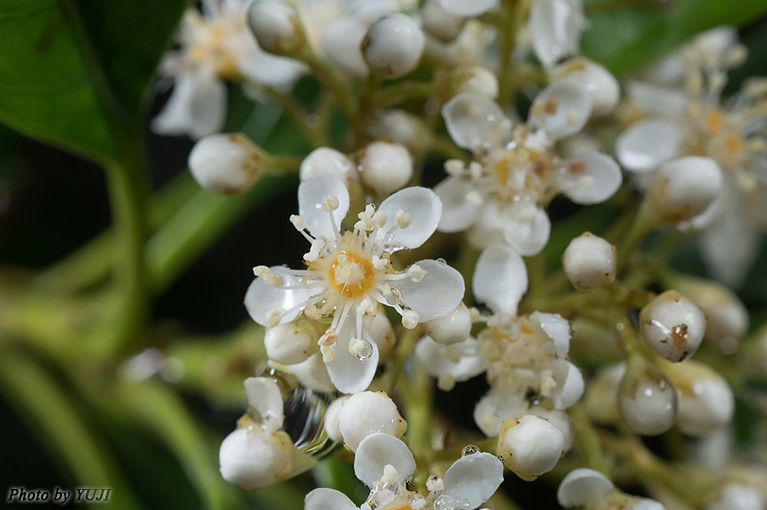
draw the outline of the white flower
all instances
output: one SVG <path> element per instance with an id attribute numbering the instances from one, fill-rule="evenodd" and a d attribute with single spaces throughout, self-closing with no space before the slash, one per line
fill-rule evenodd
<path id="1" fill-rule="evenodd" d="M 357 393 L 342 401 L 338 414 L 338 430 L 345 445 L 353 452 L 357 451 L 360 444 L 367 436 L 379 432 L 388 434 L 400 438 L 405 432 L 407 424 L 400 414 L 394 402 L 383 392 L 374 392 L 367 391 Z"/>
<path id="2" fill-rule="evenodd" d="M 237 429 L 226 437 L 220 447 L 220 469 L 223 479 L 249 490 L 265 487 L 293 476 L 308 469 L 317 461 L 295 448 L 289 435 L 281 430 L 284 422 L 283 403 L 279 387 L 272 379 L 262 377 L 256 378 L 251 377 L 244 382 L 250 414 L 242 418 Z"/>
<path id="3" fill-rule="evenodd" d="M 628 495 L 619 491 L 607 477 L 597 471 L 587 468 L 578 468 L 567 474 L 560 484 L 557 493 L 557 499 L 560 505 L 566 508 L 584 508 L 589 509 L 612 508 L 624 508 L 634 510 L 665 510 L 664 506 L 655 500 Z"/>
<path id="4" fill-rule="evenodd" d="M 388 197 L 377 210 L 372 204 L 361 213 L 353 231 L 339 233 L 339 226 L 349 207 L 349 195 L 343 183 L 334 177 L 321 176 L 301 183 L 298 191 L 300 216 L 292 216 L 292 221 L 311 243 L 311 248 L 304 256 L 307 266 L 306 270 L 292 270 L 281 266 L 256 268 L 257 277 L 246 292 L 245 304 L 251 317 L 260 324 L 270 326 L 291 322 L 302 312 L 310 318 L 332 317 L 332 322 L 318 342 L 331 379 L 339 391 L 353 393 L 364 390 L 372 380 L 379 358 L 378 344 L 366 327 L 366 320 L 378 312 L 378 303 L 393 307 L 402 317 L 403 326 L 409 328 L 452 312 L 463 297 L 464 285 L 460 273 L 442 262 L 423 259 L 402 272 L 395 270 L 390 260 L 391 254 L 401 249 L 418 247 L 429 238 L 436 228 L 442 209 L 439 199 L 428 189 L 417 187 L 406 188 Z"/>
<path id="5" fill-rule="evenodd" d="M 161 64 L 161 72 L 174 80 L 175 87 L 171 96 L 161 113 L 152 122 L 152 129 L 160 134 L 177 135 L 185 134 L 197 138 L 219 131 L 223 126 L 226 108 L 226 87 L 222 80 L 239 81 L 245 80 L 271 87 L 283 88 L 291 86 L 303 71 L 303 66 L 296 61 L 271 55 L 261 50 L 246 25 L 246 12 L 248 0 L 203 0 L 201 12 L 191 8 L 184 14 L 178 34 L 179 49 L 167 54 Z"/>
<path id="6" fill-rule="evenodd" d="M 382 510 L 435 508 L 476 508 L 490 498 L 503 481 L 503 463 L 491 453 L 476 453 L 466 455 L 455 461 L 438 481 L 427 485 L 430 492 L 426 497 L 406 489 L 406 484 L 416 467 L 412 453 L 402 441 L 387 434 L 377 433 L 369 436 L 361 442 L 355 456 L 354 465 L 355 475 L 372 490 L 369 497 L 360 508 L 365 509 L 376 508 Z M 357 506 L 344 494 L 332 489 L 320 488 L 312 491 L 306 496 L 304 510 L 358 510 Z"/>
<path id="7" fill-rule="evenodd" d="M 535 53 L 538 58 L 545 67 L 550 67 L 564 58 L 575 56 L 579 53 L 580 36 L 585 24 L 581 0 L 533 0 L 530 9 L 527 28 L 530 35 Z"/>
<path id="8" fill-rule="evenodd" d="M 593 150 L 568 158 L 559 157 L 553 142 L 578 133 L 591 113 L 591 97 L 585 87 L 575 78 L 566 78 L 550 84 L 534 101 L 528 123 L 514 127 L 498 105 L 487 96 L 475 93 L 461 93 L 452 98 L 442 109 L 448 131 L 456 144 L 473 152 L 474 160 L 468 166 L 457 160 L 447 161 L 446 166 L 449 176 L 434 188 L 445 208 L 438 229 L 445 232 L 456 232 L 469 229 L 469 241 L 480 249 L 503 240 L 522 255 L 533 255 L 539 252 L 549 240 L 550 222 L 544 208 L 560 191 L 580 205 L 598 203 L 610 197 L 621 184 L 620 168 L 610 157 Z"/>

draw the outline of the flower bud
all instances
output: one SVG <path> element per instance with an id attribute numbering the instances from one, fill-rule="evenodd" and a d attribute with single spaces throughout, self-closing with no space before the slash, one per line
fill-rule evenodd
<path id="1" fill-rule="evenodd" d="M 469 93 L 477 93 L 485 95 L 493 99 L 497 99 L 499 92 L 498 80 L 494 73 L 488 69 L 480 66 L 464 66 L 454 69 L 450 76 L 451 96 L 464 92 Z"/>
<path id="2" fill-rule="evenodd" d="M 188 163 L 191 173 L 200 186 L 219 193 L 234 195 L 240 194 L 250 189 L 257 180 L 262 176 L 267 154 L 242 134 L 215 134 L 204 137 L 197 142 L 190 153 Z"/>
<path id="3" fill-rule="evenodd" d="M 324 30 L 321 43 L 323 52 L 329 61 L 352 76 L 358 78 L 365 78 L 369 72 L 368 66 L 363 57 L 360 47 L 368 28 L 368 24 L 365 20 L 353 17 L 343 17 L 333 23 Z"/>
<path id="4" fill-rule="evenodd" d="M 557 491 L 557 499 L 560 505 L 565 508 L 580 507 L 586 507 L 597 504 L 614 489 L 613 483 L 601 473 L 592 469 L 586 468 L 578 468 L 567 474 L 561 482 Z"/>
<path id="5" fill-rule="evenodd" d="M 697 350 L 703 338 L 706 327 L 706 320 L 702 311 L 691 301 L 674 290 L 670 290 L 661 294 L 643 308 L 640 314 L 640 327 L 643 338 L 649 347 L 658 355 L 671 362 L 679 362 L 685 360 Z"/>
<path id="6" fill-rule="evenodd" d="M 325 363 L 323 362 L 321 353 L 317 352 L 308 357 L 306 360 L 297 364 L 287 366 L 299 382 L 306 387 L 316 391 L 327 393 L 335 391 L 336 389 L 329 377 Z"/>
<path id="7" fill-rule="evenodd" d="M 739 341 L 747 332 L 749 320 L 748 313 L 742 301 L 731 291 L 726 287 L 716 282 L 704 279 L 684 276 L 673 279 L 673 287 L 683 294 L 691 297 L 692 301 L 701 309 L 707 320 L 704 340 L 712 342 L 719 346 L 724 353 L 729 354 L 734 353 L 737 349 Z"/>
<path id="8" fill-rule="evenodd" d="M 328 407 L 325 414 L 324 426 L 329 438 L 337 442 L 342 441 L 343 439 L 340 429 L 340 418 L 341 410 L 346 402 L 351 397 L 347 395 L 343 395 L 332 402 Z"/>
<path id="9" fill-rule="evenodd" d="M 373 138 L 380 139 L 386 139 L 404 145 L 411 153 L 418 154 L 424 152 L 428 149 L 430 142 L 431 134 L 421 118 L 401 110 L 394 109 L 379 113 L 368 131 Z"/>
<path id="10" fill-rule="evenodd" d="M 717 163 L 711 158 L 696 156 L 688 156 L 667 161 L 659 166 L 648 191 L 645 204 L 647 212 L 655 217 L 658 226 L 670 225 L 689 220 L 701 213 L 711 204 L 720 192 L 722 184 L 722 173 Z"/>
<path id="11" fill-rule="evenodd" d="M 311 152 L 305 157 L 300 166 L 299 173 L 300 180 L 303 181 L 316 177 L 326 175 L 334 176 L 345 182 L 349 179 L 356 179 L 357 175 L 356 168 L 353 162 L 344 154 L 332 148 L 326 147 L 320 147 Z"/>
<path id="12" fill-rule="evenodd" d="M 443 42 L 447 43 L 453 41 L 458 35 L 462 29 L 465 23 L 465 19 L 448 11 L 440 4 L 439 0 L 426 0 L 421 10 L 421 18 L 424 30 L 433 37 Z"/>
<path id="13" fill-rule="evenodd" d="M 403 187 L 410 180 L 413 170 L 412 158 L 407 150 L 403 145 L 385 141 L 378 141 L 370 144 L 366 147 L 360 161 L 361 180 L 380 194 L 388 194 Z"/>
<path id="14" fill-rule="evenodd" d="M 731 422 L 734 412 L 734 399 L 732 391 L 726 380 L 722 376 L 706 365 L 692 361 L 668 367 L 667 373 L 677 390 L 678 396 L 678 408 L 677 423 L 681 431 L 687 435 L 696 437 L 710 434 L 726 426 Z"/>
<path id="15" fill-rule="evenodd" d="M 251 425 L 243 428 L 239 428 L 227 436 L 221 444 L 219 456 L 221 474 L 224 479 L 247 490 L 262 488 L 278 482 L 286 478 L 291 470 L 293 445 L 287 433 L 268 434 L 255 425 Z"/>
<path id="16" fill-rule="evenodd" d="M 339 414 L 339 429 L 346 447 L 355 452 L 360 442 L 369 435 L 376 432 L 383 432 L 399 438 L 404 434 L 407 424 L 400 414 L 394 402 L 383 392 L 375 392 L 365 391 L 353 395 L 344 403 Z"/>
<path id="17" fill-rule="evenodd" d="M 523 480 L 530 481 L 551 470 L 556 464 L 565 449 L 565 439 L 560 429 L 545 419 L 531 414 L 527 414 L 519 418 L 513 418 L 505 421 L 502 426 L 496 451 L 506 459 L 506 465 Z"/>
<path id="18" fill-rule="evenodd" d="M 625 363 L 620 362 L 601 369 L 597 373 L 595 377 L 589 384 L 587 388 L 585 400 L 585 406 L 589 415 L 595 422 L 603 424 L 616 424 L 620 418 L 619 410 L 617 406 L 618 396 L 618 390 L 625 373 L 626 367 Z"/>
<path id="19" fill-rule="evenodd" d="M 278 363 L 286 365 L 298 364 L 304 361 L 317 350 L 317 339 L 319 335 L 315 328 L 306 321 L 297 321 L 265 329 L 264 341 L 266 352 L 269 359 Z"/>
<path id="20" fill-rule="evenodd" d="M 705 506 L 706 510 L 762 510 L 765 506 L 765 501 L 760 491 L 753 487 L 736 483 L 729 483 L 722 488 L 719 498 L 714 502 Z"/>
<path id="21" fill-rule="evenodd" d="M 260 0 L 251 3 L 248 12 L 248 24 L 259 44 L 266 51 L 274 54 L 297 58 L 301 58 L 303 52 L 308 49 L 305 33 L 298 14 L 294 7 L 290 4 L 274 0 Z"/>
<path id="22" fill-rule="evenodd" d="M 468 308 L 461 302 L 455 310 L 447 315 L 424 323 L 427 334 L 435 341 L 442 344 L 449 345 L 466 340 L 470 336 L 472 326 L 471 315 Z"/>
<path id="23" fill-rule="evenodd" d="M 570 450 L 573 444 L 574 436 L 574 429 L 572 421 L 566 412 L 555 409 L 550 409 L 540 406 L 534 406 L 528 411 L 532 414 L 547 420 L 558 429 L 562 433 L 564 441 L 563 452 L 566 452 Z"/>
<path id="24" fill-rule="evenodd" d="M 631 430 L 640 435 L 652 436 L 661 434 L 671 428 L 677 413 L 678 406 L 676 390 L 669 380 L 655 367 L 650 364 L 639 355 L 635 355 L 629 358 L 627 370 L 619 386 L 618 399 L 618 406 L 622 417 Z"/>
<path id="25" fill-rule="evenodd" d="M 577 289 L 589 289 L 599 287 L 613 282 L 615 278 L 617 254 L 615 247 L 603 239 L 587 232 L 571 240 L 563 255 L 562 261 L 564 271 L 572 284 Z"/>
<path id="26" fill-rule="evenodd" d="M 362 51 L 366 61 L 373 71 L 385 78 L 397 78 L 406 74 L 416 67 L 420 60 L 423 52 L 425 40 L 423 33 L 416 23 L 409 17 L 400 13 L 395 13 L 381 18 L 371 26 L 362 42 Z"/>

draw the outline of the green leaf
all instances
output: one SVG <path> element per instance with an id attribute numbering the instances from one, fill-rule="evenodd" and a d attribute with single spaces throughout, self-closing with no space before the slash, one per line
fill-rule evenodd
<path id="1" fill-rule="evenodd" d="M 150 0 L 4 0 L 0 6 L 0 38 L 3 42 L 3 50 L 0 54 L 0 121 L 31 137 L 60 147 L 100 163 L 116 159 L 117 149 L 116 127 L 136 125 L 139 118 L 141 100 L 150 78 L 188 0 L 165 0 L 161 2 Z"/>
<path id="2" fill-rule="evenodd" d="M 584 54 L 608 67 L 612 72 L 619 75 L 635 69 L 674 50 L 697 33 L 719 25 L 741 25 L 755 19 L 767 12 L 767 3 L 762 0 L 672 0 L 669 7 L 661 9 L 658 1 L 658 7 L 636 8 L 601 8 L 608 4 L 617 4 L 629 2 L 609 2 L 605 0 L 593 0 L 585 4 L 590 26 L 583 34 L 581 45 Z"/>

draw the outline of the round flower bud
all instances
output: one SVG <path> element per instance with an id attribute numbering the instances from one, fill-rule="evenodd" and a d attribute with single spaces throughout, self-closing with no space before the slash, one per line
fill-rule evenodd
<path id="1" fill-rule="evenodd" d="M 590 417 L 595 421 L 602 424 L 616 424 L 620 418 L 619 410 L 617 406 L 618 396 L 618 391 L 620 383 L 624 376 L 626 368 L 625 363 L 620 362 L 601 369 L 597 373 L 594 379 L 588 385 L 585 398 L 585 407 Z"/>
<path id="2" fill-rule="evenodd" d="M 400 12 L 382 17 L 371 26 L 362 42 L 362 51 L 366 61 L 372 70 L 384 78 L 397 78 L 406 74 L 416 67 L 419 62 L 423 52 L 425 40 L 423 33 L 414 20 Z"/>
<path id="3" fill-rule="evenodd" d="M 228 435 L 221 444 L 219 456 L 221 474 L 224 479 L 247 490 L 262 488 L 283 480 L 290 472 L 293 446 L 286 433 L 268 434 L 256 425 L 237 429 Z"/>
<path id="4" fill-rule="evenodd" d="M 587 232 L 571 240 L 564 253 L 562 260 L 564 271 L 572 284 L 577 289 L 589 289 L 599 287 L 613 282 L 615 278 L 617 254 L 615 247 L 603 239 Z"/>
<path id="5" fill-rule="evenodd" d="M 339 414 L 339 429 L 346 447 L 355 452 L 361 441 L 370 434 L 377 432 L 383 432 L 401 438 L 408 426 L 401 416 L 394 402 L 383 392 L 375 392 L 365 391 L 353 395 L 344 403 Z"/>
<path id="6" fill-rule="evenodd" d="M 435 341 L 442 344 L 449 345 L 466 340 L 470 336 L 472 323 L 469 309 L 461 302 L 455 310 L 447 315 L 424 323 L 427 334 Z"/>
<path id="7" fill-rule="evenodd" d="M 351 397 L 347 395 L 344 395 L 333 401 L 328 407 L 325 414 L 324 423 L 325 430 L 332 441 L 340 442 L 343 438 L 340 429 L 340 418 L 341 410 L 346 402 Z"/>
<path id="8" fill-rule="evenodd" d="M 300 57 L 302 53 L 308 46 L 303 28 L 297 12 L 293 6 L 287 3 L 275 0 L 262 0 L 252 2 L 248 10 L 248 24 L 259 44 L 266 51 L 274 54 L 295 57 Z"/>
<path id="9" fill-rule="evenodd" d="M 659 225 L 670 225 L 689 220 L 701 213 L 711 204 L 720 192 L 722 184 L 722 173 L 717 163 L 711 158 L 696 156 L 688 156 L 667 161 L 659 166 L 648 191 L 646 199 L 646 206 L 649 213 L 653 215 Z"/>
<path id="10" fill-rule="evenodd" d="M 289 365 L 301 363 L 317 350 L 317 339 L 319 335 L 313 326 L 306 321 L 297 321 L 265 329 L 264 342 L 267 355 L 270 360 L 285 365 Z"/>
<path id="11" fill-rule="evenodd" d="M 505 458 L 507 467 L 524 480 L 530 481 L 551 470 L 556 464 L 565 449 L 565 439 L 560 429 L 545 419 L 531 414 L 527 414 L 519 418 L 508 419 L 503 424 L 500 433 L 496 452 Z"/>
<path id="12" fill-rule="evenodd" d="M 499 92 L 498 80 L 494 73 L 488 69 L 480 66 L 465 66 L 456 68 L 452 73 L 450 77 L 452 88 L 452 95 L 456 95 L 463 92 L 470 93 L 479 93 L 494 99 L 497 99 Z"/>
<path id="13" fill-rule="evenodd" d="M 357 177 L 356 167 L 352 161 L 344 154 L 334 149 L 327 147 L 321 147 L 316 149 L 306 156 L 300 165 L 299 174 L 300 180 L 303 181 L 319 176 L 328 175 L 336 177 L 344 182 L 348 179 Z"/>
<path id="14" fill-rule="evenodd" d="M 739 341 L 747 332 L 749 321 L 748 313 L 742 301 L 731 291 L 726 287 L 714 281 L 684 276 L 684 277 L 674 278 L 672 286 L 684 295 L 691 296 L 692 301 L 701 309 L 707 320 L 704 340 L 712 342 L 719 346 L 724 353 L 731 354 L 737 350 Z"/>
<path id="15" fill-rule="evenodd" d="M 373 138 L 380 139 L 387 139 L 405 146 L 414 154 L 424 152 L 429 146 L 431 135 L 430 131 L 427 129 L 422 119 L 414 115 L 401 110 L 394 109 L 379 113 L 368 131 Z"/>
<path id="16" fill-rule="evenodd" d="M 262 176 L 267 156 L 263 151 L 242 134 L 215 134 L 204 137 L 197 142 L 190 153 L 188 163 L 191 173 L 200 186 L 219 193 L 234 195 L 240 194 L 250 189 L 257 180 Z"/>
<path id="17" fill-rule="evenodd" d="M 670 290 L 661 294 L 643 308 L 640 314 L 640 327 L 642 335 L 650 348 L 658 355 L 671 362 L 677 362 L 685 360 L 697 350 L 703 338 L 706 327 L 706 320 L 702 311 L 691 301 L 674 290 Z"/>
<path id="18" fill-rule="evenodd" d="M 574 429 L 572 421 L 565 411 L 554 409 L 549 409 L 539 406 L 534 406 L 528 410 L 532 414 L 547 420 L 553 425 L 559 429 L 563 436 L 564 440 L 563 452 L 566 452 L 570 450 L 573 444 L 574 436 Z"/>
<path id="19" fill-rule="evenodd" d="M 717 431 L 731 422 L 734 411 L 734 398 L 731 388 L 723 377 L 708 366 L 704 364 L 689 361 L 685 363 L 669 367 L 668 374 L 678 392 L 678 408 L 677 423 L 681 431 L 688 435 L 696 437 L 707 435 Z"/>
<path id="20" fill-rule="evenodd" d="M 676 390 L 670 381 L 656 368 L 637 355 L 630 358 L 627 371 L 620 384 L 618 398 L 618 406 L 622 417 L 631 430 L 640 435 L 652 436 L 661 434 L 671 428 L 677 413 L 678 406 Z"/>
<path id="21" fill-rule="evenodd" d="M 465 18 L 456 15 L 448 11 L 440 4 L 439 0 L 426 0 L 421 10 L 421 20 L 425 31 L 433 37 L 445 43 L 453 41 L 458 35 L 462 29 L 465 23 Z"/>
<path id="22" fill-rule="evenodd" d="M 403 187 L 410 180 L 413 170 L 412 159 L 408 151 L 403 145 L 385 141 L 378 141 L 370 144 L 366 147 L 360 161 L 361 180 L 380 194 L 388 194 Z"/>
<path id="23" fill-rule="evenodd" d="M 613 491 L 614 487 L 613 483 L 601 473 L 592 469 L 586 468 L 578 468 L 567 474 L 561 482 L 557 491 L 557 499 L 560 505 L 565 508 L 580 507 L 586 507 L 597 504 L 611 492 Z"/>
<path id="24" fill-rule="evenodd" d="M 718 499 L 714 502 L 707 505 L 705 510 L 763 510 L 765 507 L 765 501 L 760 491 L 753 487 L 736 483 L 730 483 L 724 486 Z"/>
<path id="25" fill-rule="evenodd" d="M 647 498 L 640 498 L 631 506 L 631 510 L 665 510 L 664 505 L 657 501 Z"/>
<path id="26" fill-rule="evenodd" d="M 287 366 L 299 382 L 304 386 L 313 390 L 326 393 L 335 391 L 336 389 L 329 377 L 325 363 L 323 362 L 321 353 L 317 352 L 309 356 L 304 362 Z"/>

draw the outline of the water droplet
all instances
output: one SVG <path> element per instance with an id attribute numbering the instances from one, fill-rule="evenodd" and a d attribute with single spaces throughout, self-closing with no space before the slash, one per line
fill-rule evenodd
<path id="1" fill-rule="evenodd" d="M 433 507 L 434 510 L 455 510 L 455 503 L 452 497 L 448 495 L 443 494 L 438 497 L 434 502 Z"/>
<path id="2" fill-rule="evenodd" d="M 335 444 L 328 436 L 324 426 L 324 420 L 327 404 L 325 398 L 320 394 L 306 388 L 298 388 L 288 393 L 285 398 L 283 407 L 285 418 L 283 429 L 291 438 L 295 446 L 305 453 L 318 457 L 323 457 L 334 449 Z"/>
<path id="3" fill-rule="evenodd" d="M 496 456 L 501 463 L 501 464 L 505 465 L 506 461 L 505 457 L 502 455 L 496 455 Z"/>
<path id="4" fill-rule="evenodd" d="M 358 350 L 355 353 L 357 358 L 362 361 L 366 360 L 372 356 L 373 352 L 373 347 L 371 343 L 366 340 L 362 340 L 362 343 Z"/>
<path id="5" fill-rule="evenodd" d="M 462 449 L 461 454 L 462 457 L 466 457 L 465 456 L 479 453 L 480 451 L 479 447 L 469 444 L 471 445 L 467 445 Z"/>
<path id="6" fill-rule="evenodd" d="M 448 264 L 447 263 L 445 259 L 443 258 L 437 258 L 436 261 L 444 265 Z"/>
<path id="7" fill-rule="evenodd" d="M 386 295 L 386 301 L 390 306 L 394 306 L 400 303 L 401 295 L 398 289 L 394 288 L 392 288 L 390 293 Z"/>

